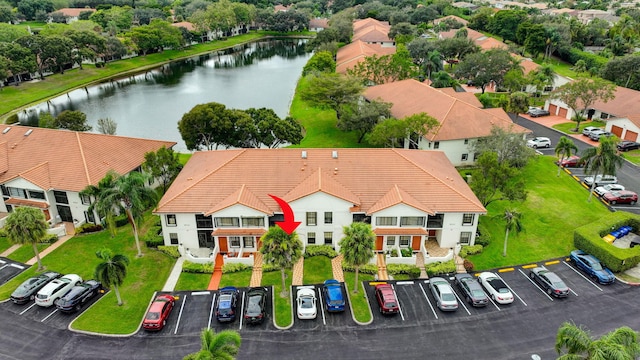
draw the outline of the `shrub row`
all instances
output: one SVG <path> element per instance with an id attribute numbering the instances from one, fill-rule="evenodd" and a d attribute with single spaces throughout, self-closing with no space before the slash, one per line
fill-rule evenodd
<path id="1" fill-rule="evenodd" d="M 43 238 L 39 240 L 39 243 L 50 244 L 56 243 L 55 242 L 59 239 L 57 235 L 55 234 L 48 234 L 43 237 Z"/>
<path id="2" fill-rule="evenodd" d="M 402 264 L 387 264 L 387 271 L 389 275 L 405 274 L 409 275 L 413 279 L 417 279 L 420 275 L 420 268 L 414 265 Z"/>
<path id="3" fill-rule="evenodd" d="M 627 225 L 632 227 L 635 234 L 640 228 L 640 216 L 625 212 L 616 212 L 600 219 L 600 221 L 591 223 L 576 229 L 574 233 L 574 243 L 575 247 L 598 258 L 606 266 L 614 272 L 620 272 L 631 268 L 640 263 L 640 247 L 629 249 L 618 248 L 602 240 L 602 237 L 623 226 Z"/>
<path id="4" fill-rule="evenodd" d="M 148 231 L 143 238 L 143 240 L 148 247 L 152 248 L 156 248 L 159 246 L 164 244 L 164 239 L 161 232 L 161 226 L 153 225 Z"/>
<path id="5" fill-rule="evenodd" d="M 580 50 L 576 48 L 571 48 L 568 54 L 563 54 L 562 57 L 569 62 L 574 65 L 580 60 L 584 61 L 587 69 L 593 69 L 600 70 L 605 66 L 609 59 L 592 53 Z"/>
<path id="6" fill-rule="evenodd" d="M 429 277 L 448 274 L 455 273 L 456 267 L 454 262 L 455 261 L 451 260 L 446 262 L 438 262 L 430 263 L 425 265 L 425 269 Z"/>
<path id="7" fill-rule="evenodd" d="M 180 256 L 180 254 L 177 246 L 166 246 L 162 245 L 157 247 L 158 250 L 169 255 L 170 256 L 175 258 L 179 258 Z"/>
<path id="8" fill-rule="evenodd" d="M 121 227 L 127 225 L 129 222 L 126 213 L 122 213 L 124 214 L 119 215 L 114 218 L 114 223 L 116 227 Z"/>
<path id="9" fill-rule="evenodd" d="M 103 230 L 103 227 L 98 224 L 87 223 L 83 224 L 79 227 L 75 229 L 76 234 L 91 233 L 101 231 Z"/>
<path id="10" fill-rule="evenodd" d="M 247 270 L 251 267 L 250 266 L 240 263 L 227 263 L 223 265 L 222 269 L 222 273 L 225 274 L 238 272 Z"/>
<path id="11" fill-rule="evenodd" d="M 306 258 L 316 256 L 326 256 L 330 258 L 334 258 L 338 256 L 338 253 L 329 245 L 308 245 L 305 250 L 304 257 Z"/>
<path id="12" fill-rule="evenodd" d="M 378 269 L 377 265 L 369 263 L 363 266 L 360 266 L 359 271 L 360 273 L 369 274 L 373 274 L 371 275 L 377 274 L 378 270 Z M 352 266 L 343 261 L 342 266 L 343 271 L 351 272 L 355 272 L 355 267 Z"/>
<path id="13" fill-rule="evenodd" d="M 469 255 L 474 255 L 482 253 L 483 249 L 483 245 L 477 244 L 476 245 L 470 246 L 462 246 L 462 247 L 459 253 L 459 256 L 463 258 L 467 257 Z"/>
<path id="14" fill-rule="evenodd" d="M 182 272 L 191 273 L 206 273 L 210 274 L 214 272 L 213 271 L 214 267 L 212 262 L 202 263 L 196 263 L 185 260 L 182 267 Z"/>

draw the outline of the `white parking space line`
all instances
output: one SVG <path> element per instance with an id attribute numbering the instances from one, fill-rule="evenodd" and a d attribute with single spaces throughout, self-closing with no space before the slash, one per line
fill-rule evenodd
<path id="1" fill-rule="evenodd" d="M 391 286 L 394 291 L 394 295 L 396 302 L 397 303 L 400 314 L 403 321 L 405 320 L 402 309 L 400 305 L 399 298 L 398 300 L 397 294 L 395 288 L 396 287 L 392 284 Z"/>
<path id="2" fill-rule="evenodd" d="M 0 266 L 0 270 L 4 269 L 4 268 L 9 266 L 10 265 L 7 264 L 3 265 L 1 268 Z"/>
<path id="3" fill-rule="evenodd" d="M 540 291 L 546 296 L 549 300 L 554 301 L 552 297 L 547 294 L 537 283 L 523 272 L 522 269 L 518 269 L 521 274 L 528 280 Z"/>
<path id="4" fill-rule="evenodd" d="M 214 309 L 215 301 L 217 294 L 214 294 L 211 304 L 210 311 L 209 315 L 207 328 L 210 329 L 211 329 L 211 325 L 212 317 Z"/>
<path id="5" fill-rule="evenodd" d="M 419 284 L 419 285 L 424 296 L 436 319 L 438 319 L 438 316 L 435 310 L 430 302 L 426 293 L 422 285 L 423 284 Z"/>
<path id="6" fill-rule="evenodd" d="M 497 304 L 492 298 L 490 294 L 488 293 L 486 289 L 483 288 L 483 289 L 487 295 L 488 299 L 494 306 L 499 311 L 501 311 L 501 309 Z"/>
<path id="7" fill-rule="evenodd" d="M 54 309 L 51 313 L 41 320 L 41 322 L 43 322 L 47 320 L 47 319 L 59 311 L 58 310 L 57 308 L 55 309 Z"/>
<path id="8" fill-rule="evenodd" d="M 0 264 L 5 264 L 8 262 L 5 261 L 0 259 Z"/>
<path id="9" fill-rule="evenodd" d="M 19 269 L 23 269 L 26 267 L 16 264 L 12 264 L 14 263 L 10 264 L 9 265 L 9 266 L 14 267 Z"/>
<path id="10" fill-rule="evenodd" d="M 193 296 L 206 295 L 210 295 L 210 292 L 208 291 L 200 291 L 196 292 L 191 292 L 192 297 Z"/>
<path id="11" fill-rule="evenodd" d="M 472 315 L 471 314 L 469 310 L 464 302 L 454 289 L 455 288 L 451 287 L 452 290 L 457 299 L 459 304 L 462 305 L 462 306 L 468 314 L 468 315 Z"/>
<path id="12" fill-rule="evenodd" d="M 185 294 L 183 299 L 178 317 L 176 324 L 176 327 L 174 331 L 174 334 L 177 334 L 181 318 L 182 313 L 187 299 L 187 295 Z"/>
<path id="13" fill-rule="evenodd" d="M 242 298 L 240 314 L 239 329 L 240 330 L 242 330 L 242 328 L 244 317 L 244 313 L 245 305 L 244 307 L 245 301 L 245 297 L 246 293 L 244 292 L 243 291 Z"/>
<path id="14" fill-rule="evenodd" d="M 25 309 L 21 312 L 20 311 L 19 315 L 23 315 L 26 312 L 32 308 L 36 305 L 35 302 L 34 303 Z"/>
<path id="15" fill-rule="evenodd" d="M 563 262 L 563 263 L 577 274 L 596 288 L 602 292 L 603 290 L 603 289 L 589 279 L 576 269 L 572 266 L 567 263 L 568 262 Z"/>
<path id="16" fill-rule="evenodd" d="M 528 306 L 524 300 L 522 300 L 516 292 L 509 286 L 507 282 L 498 275 L 498 277 L 502 279 L 502 280 L 510 291 L 526 306 Z"/>
<path id="17" fill-rule="evenodd" d="M 576 297 L 579 296 L 576 292 L 573 291 L 573 289 L 569 288 L 569 291 L 575 295 Z"/>
<path id="18" fill-rule="evenodd" d="M 318 302 L 317 306 L 319 307 L 322 314 L 323 325 L 326 325 L 325 313 L 324 311 L 325 307 L 323 306 L 321 290 L 320 288 L 317 289 L 318 295 Z"/>

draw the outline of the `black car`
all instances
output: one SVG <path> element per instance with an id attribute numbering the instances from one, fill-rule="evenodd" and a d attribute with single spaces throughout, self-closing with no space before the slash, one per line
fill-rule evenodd
<path id="1" fill-rule="evenodd" d="M 62 311 L 66 311 L 68 312 L 80 310 L 82 306 L 99 292 L 101 288 L 101 283 L 94 280 L 87 280 L 79 285 L 75 286 L 61 298 L 55 302 L 56 307 Z"/>
<path id="2" fill-rule="evenodd" d="M 560 298 L 561 297 L 567 297 L 569 293 L 569 287 L 554 273 L 542 266 L 531 269 L 530 274 L 530 278 L 539 285 L 550 295 Z"/>
<path id="3" fill-rule="evenodd" d="M 245 308 L 244 317 L 245 321 L 249 323 L 254 324 L 262 323 L 266 315 L 265 309 L 266 305 L 266 301 L 267 289 L 262 287 L 255 287 L 248 290 Z"/>
<path id="4" fill-rule="evenodd" d="M 234 322 L 236 315 L 236 307 L 237 303 L 238 291 L 235 287 L 225 287 L 220 290 L 216 308 L 216 319 L 220 322 Z"/>
<path id="5" fill-rule="evenodd" d="M 532 108 L 526 113 L 533 117 L 549 116 L 550 114 L 550 112 L 546 110 L 538 108 Z"/>
<path id="6" fill-rule="evenodd" d="M 640 143 L 631 141 L 623 141 L 617 144 L 617 149 L 620 151 L 624 152 L 633 150 L 640 149 Z"/>
<path id="7" fill-rule="evenodd" d="M 462 292 L 464 296 L 465 300 L 475 307 L 481 307 L 486 306 L 489 302 L 488 298 L 480 285 L 474 277 L 469 274 L 465 273 L 457 274 L 456 273 L 454 282 L 457 286 Z"/>
<path id="8" fill-rule="evenodd" d="M 62 275 L 56 272 L 46 272 L 36 277 L 30 278 L 22 283 L 11 295 L 11 299 L 14 303 L 19 304 L 23 304 L 28 302 L 34 299 L 37 292 L 41 289 L 48 283 L 53 280 L 61 277 Z"/>

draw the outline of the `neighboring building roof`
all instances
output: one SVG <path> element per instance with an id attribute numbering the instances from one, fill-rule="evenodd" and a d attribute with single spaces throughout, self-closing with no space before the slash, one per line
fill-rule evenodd
<path id="1" fill-rule="evenodd" d="M 512 122 L 506 113 L 501 108 L 491 109 L 490 111 L 480 108 L 477 103 L 471 104 L 438 89 L 433 88 L 413 79 L 409 79 L 370 87 L 364 91 L 363 96 L 369 100 L 381 99 L 383 101 L 392 103 L 391 113 L 396 118 L 402 118 L 419 113 L 424 112 L 440 121 L 440 126 L 424 137 L 431 141 L 439 141 L 461 139 L 472 139 L 490 135 L 493 125 L 519 133 L 529 133 L 530 131 Z"/>
<path id="2" fill-rule="evenodd" d="M 284 6 L 280 4 L 278 4 L 274 6 L 274 12 L 285 12 L 289 10 L 291 6 L 292 5 L 286 6 Z"/>
<path id="3" fill-rule="evenodd" d="M 389 28 L 384 26 L 378 25 L 372 25 L 367 27 L 362 28 L 357 31 L 354 30 L 352 41 L 359 40 L 370 43 L 388 43 L 393 41 L 388 37 Z"/>
<path id="4" fill-rule="evenodd" d="M 356 20 L 353 23 L 353 28 L 354 34 L 366 27 L 376 26 L 385 28 L 390 29 L 390 26 L 389 22 L 385 21 L 380 21 L 373 18 L 368 18 L 364 19 Z"/>
<path id="5" fill-rule="evenodd" d="M 332 195 L 351 203 L 361 211 L 368 213 L 401 203 L 416 207 L 429 213 L 460 212 L 487 212 L 483 206 L 447 158 L 444 152 L 396 149 L 248 149 L 195 152 L 161 200 L 156 210 L 157 213 L 205 213 L 210 209 L 220 208 L 219 203 L 229 206 L 228 198 L 242 189 L 249 190 L 259 201 L 267 206 L 269 215 L 281 212 L 280 206 L 268 195 L 273 195 L 291 201 L 319 192 Z"/>
<path id="6" fill-rule="evenodd" d="M 440 18 L 436 19 L 432 22 L 436 25 L 448 19 L 452 19 L 466 26 L 468 23 L 468 21 L 460 17 L 454 15 L 450 15 Z M 451 4 L 455 7 L 455 4 L 469 4 L 467 3 L 460 2 L 458 3 Z M 470 5 L 475 6 L 477 5 L 470 4 Z"/>
<path id="7" fill-rule="evenodd" d="M 635 90 L 619 86 L 616 86 L 616 88 L 613 99 L 607 102 L 597 100 L 590 108 L 594 109 L 619 117 L 628 117 L 628 114 L 640 114 L 640 91 Z"/>
<path id="8" fill-rule="evenodd" d="M 367 44 L 366 42 L 359 40 L 355 40 L 355 41 L 340 48 L 338 50 L 336 57 L 336 72 L 344 74 L 350 69 L 356 66 L 356 64 L 362 61 L 367 57 L 375 55 L 380 56 L 393 54 L 397 51 L 395 47 L 384 47 L 380 44 Z"/>
<path id="9" fill-rule="evenodd" d="M 182 22 L 180 22 L 172 23 L 171 26 L 178 27 L 182 27 L 189 31 L 195 31 L 196 29 L 194 24 L 190 22 L 184 21 Z"/>
<path id="10" fill-rule="evenodd" d="M 324 18 L 314 18 L 309 21 L 309 28 L 319 28 L 326 29 L 328 26 L 328 19 Z"/>
<path id="11" fill-rule="evenodd" d="M 168 147 L 174 146 L 176 142 L 143 139 L 91 133 L 20 126 L 0 125 L 0 183 L 5 183 L 15 178 L 23 178 L 46 190 L 53 189 L 79 192 L 89 185 L 96 185 L 111 169 L 120 174 L 126 174 L 138 167 L 144 162 L 144 153 L 156 151 L 163 146 Z"/>
<path id="12" fill-rule="evenodd" d="M 540 69 L 540 65 L 534 62 L 530 59 L 528 58 L 524 58 L 520 57 L 515 54 L 510 54 L 515 57 L 520 60 L 521 60 L 519 64 L 523 69 L 524 74 L 526 75 L 528 74 L 532 71 Z"/>
<path id="13" fill-rule="evenodd" d="M 628 119 L 635 125 L 639 128 L 640 128 L 640 114 L 630 114 L 625 117 Z"/>
<path id="14" fill-rule="evenodd" d="M 89 11 L 90 12 L 95 12 L 96 10 L 97 9 L 89 8 L 62 8 L 53 12 L 60 13 L 61 13 L 66 16 L 71 17 L 78 17 L 81 13 Z"/>

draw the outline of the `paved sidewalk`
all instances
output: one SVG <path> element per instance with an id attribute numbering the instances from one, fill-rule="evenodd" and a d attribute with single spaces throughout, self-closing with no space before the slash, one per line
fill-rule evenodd
<path id="1" fill-rule="evenodd" d="M 301 257 L 297 263 L 293 265 L 292 278 L 292 285 L 294 286 L 298 286 L 303 285 L 304 263 L 304 257 Z"/>
<path id="2" fill-rule="evenodd" d="M 170 292 L 174 290 L 178 280 L 182 271 L 182 266 L 185 259 L 183 257 L 179 257 L 173 267 L 171 272 L 164 285 L 162 289 L 163 292 Z"/>
<path id="3" fill-rule="evenodd" d="M 0 253 L 0 257 L 6 257 L 22 246 L 19 244 L 14 244 L 6 250 L 4 252 Z"/>
<path id="4" fill-rule="evenodd" d="M 420 270 L 420 278 L 424 278 L 427 279 L 429 278 L 424 266 L 424 256 L 422 252 L 418 252 L 416 255 L 416 265 Z"/>
<path id="5" fill-rule="evenodd" d="M 65 235 L 57 240 L 57 241 L 49 246 L 45 249 L 39 253 L 39 255 L 41 259 L 43 258 L 56 249 L 61 246 L 67 241 L 73 237 L 75 235 Z M 37 263 L 37 259 L 34 255 L 34 257 L 27 261 L 26 264 L 29 265 L 33 265 Z"/>
<path id="6" fill-rule="evenodd" d="M 340 282 L 344 282 L 344 275 L 342 267 L 343 257 L 342 253 L 336 257 L 331 260 L 333 276 L 336 280 Z"/>
<path id="7" fill-rule="evenodd" d="M 254 262 L 251 279 L 250 282 L 250 287 L 257 287 L 261 286 L 262 272 L 262 266 L 263 262 L 262 259 L 262 255 L 263 254 L 258 251 L 254 253 Z"/>
<path id="8" fill-rule="evenodd" d="M 377 280 L 389 280 L 389 277 L 387 271 L 385 258 L 385 254 L 383 253 L 378 253 L 377 256 L 378 276 Z"/>

